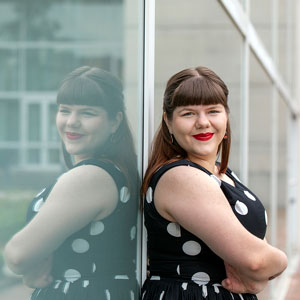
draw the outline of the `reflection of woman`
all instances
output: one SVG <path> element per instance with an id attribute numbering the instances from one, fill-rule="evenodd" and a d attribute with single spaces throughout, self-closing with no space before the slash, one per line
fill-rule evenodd
<path id="1" fill-rule="evenodd" d="M 149 276 L 143 286 L 142 299 L 146 300 L 207 299 L 257 299 L 254 294 L 263 289 L 267 282 L 278 275 L 286 268 L 287 259 L 284 253 L 268 244 L 264 239 L 267 221 L 264 208 L 258 198 L 245 186 L 241 183 L 233 172 L 227 167 L 230 147 L 230 126 L 228 117 L 227 88 L 223 81 L 212 71 L 204 67 L 199 67 L 184 70 L 171 77 L 167 84 L 164 96 L 162 124 L 157 133 L 142 189 L 145 199 L 144 205 L 145 223 L 148 233 Z M 221 152 L 221 162 L 216 164 L 217 154 Z"/>
<path id="2" fill-rule="evenodd" d="M 53 300 L 60 299 L 84 300 L 119 299 L 134 299 L 136 285 L 135 264 L 136 242 L 136 200 L 134 189 L 137 179 L 136 160 L 133 141 L 125 115 L 121 82 L 112 75 L 98 68 L 82 67 L 69 74 L 62 84 L 57 96 L 58 110 L 56 121 L 58 131 L 63 143 L 65 160 L 70 169 L 57 179 L 55 183 L 40 192 L 34 199 L 28 212 L 29 223 L 8 242 L 5 251 L 5 255 L 8 266 L 17 274 L 22 274 L 27 285 L 36 288 L 31 299 Z M 75 165 L 71 166 L 73 158 Z"/>

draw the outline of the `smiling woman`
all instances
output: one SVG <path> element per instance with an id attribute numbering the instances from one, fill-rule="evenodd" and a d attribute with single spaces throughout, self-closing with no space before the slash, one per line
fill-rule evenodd
<path id="1" fill-rule="evenodd" d="M 97 150 L 104 146 L 110 136 L 115 133 L 119 126 L 123 116 L 122 112 L 117 112 L 115 119 L 110 119 L 106 111 L 101 107 L 93 106 L 60 104 L 57 115 L 56 120 L 57 127 L 59 134 L 68 153 L 74 155 L 75 162 L 78 162 L 85 158 L 88 158 L 95 155 Z"/>
<path id="2" fill-rule="evenodd" d="M 111 74 L 99 68 L 81 67 L 68 75 L 62 83 L 57 96 L 58 110 L 56 120 L 57 128 L 62 141 L 65 160 L 69 170 L 58 177 L 56 181 L 36 195 L 29 207 L 27 215 L 28 224 L 7 243 L 5 250 L 6 261 L 11 270 L 22 275 L 25 284 L 35 288 L 31 300 L 58 300 L 69 299 L 76 300 L 133 299 L 137 296 L 136 267 L 136 231 L 137 199 L 135 191 L 135 185 L 138 179 L 135 151 L 125 112 L 122 86 L 119 80 Z"/>
<path id="3" fill-rule="evenodd" d="M 287 258 L 283 252 L 269 245 L 264 239 L 267 223 L 265 209 L 255 194 L 246 187 L 228 167 L 231 134 L 229 116 L 229 108 L 227 103 L 228 91 L 224 82 L 210 69 L 203 67 L 197 67 L 184 70 L 174 75 L 168 80 L 164 96 L 162 123 L 154 139 L 152 151 L 142 187 L 142 193 L 144 197 L 144 206 L 145 224 L 148 234 L 149 277 L 145 281 L 142 291 L 142 300 L 186 300 L 190 299 L 223 300 L 257 300 L 256 294 L 264 288 L 268 281 L 279 275 L 287 267 Z M 221 162 L 216 161 L 220 152 Z"/>

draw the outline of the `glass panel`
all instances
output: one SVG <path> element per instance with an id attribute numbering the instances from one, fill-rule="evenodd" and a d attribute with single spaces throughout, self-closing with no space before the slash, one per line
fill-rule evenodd
<path id="1" fill-rule="evenodd" d="M 241 53 L 242 41 L 241 37 L 220 5 L 215 1 L 196 0 L 190 1 L 188 7 L 184 1 L 176 0 L 170 2 L 166 1 L 157 1 L 156 6 L 156 36 L 155 45 L 156 49 L 155 58 L 155 128 L 161 122 L 163 93 L 168 78 L 175 73 L 185 68 L 201 65 L 209 67 L 217 73 L 225 82 L 229 89 L 229 103 L 231 111 L 230 115 L 233 131 L 230 167 L 238 174 L 239 172 L 240 134 L 239 130 L 240 126 L 240 106 L 241 84 L 240 80 L 241 74 Z M 224 40 L 229 41 L 225 43 Z"/>
<path id="2" fill-rule="evenodd" d="M 114 71 L 120 78 L 122 73 L 121 56 L 120 49 L 116 48 L 113 53 L 108 49 L 102 49 L 93 45 L 92 45 L 86 49 L 77 48 L 63 49 L 34 49 L 26 50 L 26 61 L 27 65 L 32 66 L 27 70 L 26 85 L 27 90 L 52 90 L 57 88 L 61 79 L 59 75 L 69 73 L 77 67 L 87 65 L 97 66 L 110 71 Z"/>
<path id="3" fill-rule="evenodd" d="M 57 149 L 49 149 L 48 152 L 48 162 L 52 164 L 56 164 L 60 163 L 60 151 Z"/>
<path id="4" fill-rule="evenodd" d="M 49 108 L 48 121 L 48 140 L 51 141 L 59 141 L 59 136 L 57 131 L 55 122 L 57 110 L 57 105 L 55 104 L 51 104 L 47 107 Z"/>
<path id="5" fill-rule="evenodd" d="M 17 165 L 19 161 L 19 151 L 16 149 L 0 149 L 0 173 L 1 171 L 0 179 L 1 177 L 0 183 L 0 187 L 10 183 L 10 171 L 9 167 L 13 165 Z"/>
<path id="6" fill-rule="evenodd" d="M 20 116 L 20 110 L 19 103 L 18 101 L 13 99 L 9 100 L 0 99 L 0 141 L 17 141 L 19 138 Z"/>
<path id="7" fill-rule="evenodd" d="M 19 64 L 18 55 L 18 51 L 15 49 L 1 49 L 1 46 L 0 49 L 0 66 L 1 64 L 0 74 L 1 78 L 0 83 L 0 90 L 3 91 L 12 91 L 18 89 L 19 77 L 18 70 L 18 62 Z"/>
<path id="8" fill-rule="evenodd" d="M 2 252 L 5 244 L 11 235 L 21 228 L 19 220 L 24 220 L 30 198 L 37 194 L 42 188 L 51 184 L 65 171 L 65 165 L 62 160 L 61 142 L 56 128 L 55 119 L 57 110 L 55 100 L 59 86 L 67 74 L 79 67 L 85 66 L 98 67 L 107 71 L 120 78 L 123 88 L 125 107 L 123 118 L 129 120 L 134 145 L 130 148 L 130 134 L 116 150 L 132 154 L 131 159 L 124 159 L 123 165 L 130 164 L 130 175 L 131 185 L 124 181 L 120 187 L 120 209 L 117 213 L 122 212 L 128 198 L 127 187 L 131 195 L 130 202 L 132 206 L 130 212 L 115 222 L 106 223 L 109 217 L 103 220 L 107 237 L 103 237 L 103 245 L 111 245 L 102 254 L 109 254 L 122 247 L 122 252 L 115 252 L 115 256 L 128 255 L 117 264 L 123 268 L 122 273 L 113 275 L 124 277 L 130 273 L 131 280 L 117 279 L 110 283 L 111 298 L 121 299 L 123 295 L 113 295 L 120 291 L 119 282 L 133 299 L 138 299 L 138 282 L 141 277 L 139 268 L 140 263 L 137 227 L 138 194 L 140 181 L 139 176 L 142 159 L 141 145 L 142 111 L 141 94 L 142 88 L 142 41 L 141 30 L 143 22 L 142 2 L 138 0 L 64 0 L 58 1 L 46 0 L 42 2 L 38 0 L 0 0 L 0 95 L 0 184 L 1 188 L 0 199 L 0 210 L 5 210 L 10 219 L 0 217 L 0 229 L 11 225 L 10 234 L 3 235 L 0 231 L 0 269 L 3 263 Z M 30 289 L 24 287 L 19 276 L 14 286 L 5 287 L 5 292 L 0 289 L 0 299 L 15 299 L 14 290 L 18 290 L 18 298 L 29 298 Z M 105 266 L 106 261 L 101 267 L 97 266 L 96 271 L 100 278 L 105 275 L 100 271 L 111 266 Z M 10 196 L 3 199 L 2 194 L 8 195 L 10 191 L 18 198 L 15 202 Z M 125 136 L 119 133 L 114 137 L 109 138 L 110 143 Z M 102 231 L 100 220 L 93 229 Z M 107 259 L 107 264 L 115 263 L 117 259 Z M 17 201 L 25 201 L 20 205 L 15 209 Z M 125 234 L 118 233 L 128 226 Z M 4 171 L 7 175 L 6 180 L 2 180 Z M 117 165 L 116 159 L 120 156 L 116 155 L 113 161 Z M 119 166 L 127 174 L 125 167 Z M 75 139 L 69 138 L 75 145 Z M 116 243 L 115 249 L 110 243 Z M 99 131 L 109 128 L 104 126 Z M 84 136 L 83 131 L 77 131 Z M 54 264 L 55 269 L 60 264 Z M 134 156 L 135 149 L 138 155 Z"/>
<path id="9" fill-rule="evenodd" d="M 40 141 L 41 131 L 40 133 L 41 127 L 41 122 L 40 117 L 41 115 L 40 104 L 29 104 L 28 107 L 28 140 L 31 141 Z"/>
<path id="10" fill-rule="evenodd" d="M 40 161 L 40 151 L 37 149 L 29 149 L 27 152 L 27 162 L 31 164 L 38 164 Z"/>

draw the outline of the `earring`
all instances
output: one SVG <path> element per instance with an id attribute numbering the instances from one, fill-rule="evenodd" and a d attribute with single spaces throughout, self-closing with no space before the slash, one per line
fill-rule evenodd
<path id="1" fill-rule="evenodd" d="M 174 144 L 174 137 L 172 133 L 170 133 L 171 141 L 172 144 Z"/>
<path id="2" fill-rule="evenodd" d="M 226 140 L 228 137 L 227 132 L 225 132 L 225 134 L 223 138 L 224 139 Z"/>

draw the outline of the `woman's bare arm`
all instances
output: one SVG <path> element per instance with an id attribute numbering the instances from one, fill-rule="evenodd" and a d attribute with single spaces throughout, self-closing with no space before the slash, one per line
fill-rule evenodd
<path id="1" fill-rule="evenodd" d="M 176 222 L 205 242 L 212 250 L 225 261 L 237 269 L 239 273 L 254 281 L 264 281 L 281 272 L 287 267 L 287 257 L 283 252 L 255 236 L 245 229 L 235 216 L 227 200 L 216 182 L 205 173 L 197 169 L 186 166 L 180 166 L 171 169 L 162 176 L 157 185 L 155 192 L 155 204 L 158 211 L 162 216 L 171 221 Z"/>
<path id="2" fill-rule="evenodd" d="M 23 229 L 13 236 L 11 240 L 6 245 L 4 254 L 6 262 L 12 271 L 18 274 L 25 274 L 38 263 L 48 258 L 64 241 L 68 237 L 75 232 L 82 228 L 95 218 L 100 219 L 110 214 L 116 206 L 118 198 L 118 192 L 114 181 L 110 175 L 104 170 L 96 166 L 90 165 L 85 165 L 73 169 L 64 174 L 58 181 L 53 188 L 46 201 L 39 212 Z"/>

